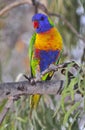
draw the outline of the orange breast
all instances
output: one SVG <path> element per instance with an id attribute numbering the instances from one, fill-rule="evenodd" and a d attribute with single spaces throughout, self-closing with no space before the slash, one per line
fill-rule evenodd
<path id="1" fill-rule="evenodd" d="M 62 50 L 62 38 L 60 34 L 57 29 L 53 27 L 54 28 L 52 28 L 48 31 L 44 33 L 37 34 L 36 36 L 35 45 L 34 45 L 36 49 L 45 50 Z"/>

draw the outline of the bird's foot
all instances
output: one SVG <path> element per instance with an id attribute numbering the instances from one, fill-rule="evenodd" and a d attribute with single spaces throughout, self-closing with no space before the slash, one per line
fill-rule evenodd
<path id="1" fill-rule="evenodd" d="M 28 76 L 24 74 L 23 76 L 29 81 L 31 85 L 35 85 L 36 81 L 35 82 L 35 78 L 29 77 Z"/>

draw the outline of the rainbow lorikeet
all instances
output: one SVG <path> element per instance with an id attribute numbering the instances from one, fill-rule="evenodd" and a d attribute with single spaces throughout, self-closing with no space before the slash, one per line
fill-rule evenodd
<path id="1" fill-rule="evenodd" d="M 57 64 L 61 53 L 62 51 L 62 38 L 60 34 L 53 23 L 45 14 L 38 13 L 36 14 L 32 17 L 32 19 L 33 25 L 35 29 L 35 32 L 32 37 L 30 42 L 29 51 L 30 64 L 31 72 L 31 77 L 34 78 L 36 77 L 38 73 L 40 73 L 49 67 L 50 64 Z M 40 95 L 38 94 L 34 95 L 32 95 L 31 98 L 31 110 L 37 107 L 40 97 Z M 51 72 L 49 73 L 44 76 L 43 76 L 42 80 L 50 80 L 53 75 L 53 72 Z"/>

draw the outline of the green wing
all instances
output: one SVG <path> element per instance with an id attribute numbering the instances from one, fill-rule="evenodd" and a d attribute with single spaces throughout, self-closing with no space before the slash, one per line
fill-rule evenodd
<path id="1" fill-rule="evenodd" d="M 38 60 L 33 57 L 34 55 L 34 45 L 36 38 L 36 34 L 35 32 L 32 36 L 31 41 L 30 39 L 29 52 L 30 64 L 31 74 L 31 78 L 33 78 L 35 76 L 36 72 L 36 68 L 38 64 Z M 37 94 L 35 95 L 30 96 L 30 116 L 32 113 L 33 109 L 36 109 L 39 102 L 41 96 Z"/>
<path id="2" fill-rule="evenodd" d="M 35 41 L 36 37 L 36 33 L 34 33 L 31 38 L 29 48 L 29 57 L 31 60 L 33 52 L 33 48 Z"/>
<path id="3" fill-rule="evenodd" d="M 30 65 L 31 73 L 31 77 L 34 77 L 35 73 L 34 70 L 36 70 L 32 67 L 34 66 L 35 67 L 34 63 L 35 64 L 36 64 L 34 60 L 33 62 L 33 55 L 34 49 L 34 45 L 36 37 L 36 33 L 35 32 L 32 36 L 32 37 L 30 41 L 29 49 L 29 53 Z"/>

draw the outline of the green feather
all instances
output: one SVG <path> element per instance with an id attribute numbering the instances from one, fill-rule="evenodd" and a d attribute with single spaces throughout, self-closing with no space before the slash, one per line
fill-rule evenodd
<path id="1" fill-rule="evenodd" d="M 33 52 L 34 48 L 33 50 L 34 46 L 33 48 L 35 41 L 36 37 L 36 33 L 35 32 L 32 36 L 31 41 L 30 39 L 29 52 L 30 63 L 31 75 L 33 78 L 35 74 L 34 71 L 35 67 L 32 66 L 35 66 L 36 62 L 37 61 L 33 61 L 32 56 L 33 58 Z"/>
<path id="2" fill-rule="evenodd" d="M 33 46 L 35 42 L 36 37 L 36 33 L 34 33 L 31 38 L 29 46 L 29 58 L 31 59 L 32 58 L 33 50 Z"/>
<path id="3" fill-rule="evenodd" d="M 29 51 L 30 65 L 31 73 L 31 77 L 34 78 L 36 74 L 36 68 L 38 64 L 38 60 L 34 58 L 33 59 L 34 51 L 34 45 L 36 38 L 36 34 L 35 32 L 32 36 L 31 41 L 30 39 Z M 36 109 L 39 101 L 40 99 L 40 95 L 37 94 L 35 95 L 30 96 L 30 117 L 34 108 L 35 109 Z"/>
<path id="4" fill-rule="evenodd" d="M 50 24 L 50 25 L 54 27 L 54 24 L 50 18 L 48 18 L 48 20 Z"/>

